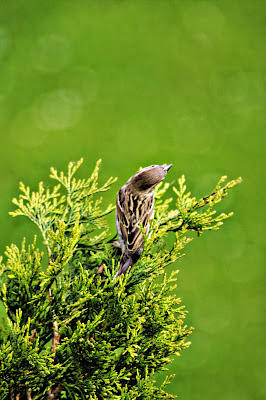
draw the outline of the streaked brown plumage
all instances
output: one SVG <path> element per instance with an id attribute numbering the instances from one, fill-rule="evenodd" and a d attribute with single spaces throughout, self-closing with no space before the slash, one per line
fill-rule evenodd
<path id="1" fill-rule="evenodd" d="M 116 208 L 116 225 L 122 251 L 122 255 L 119 268 L 114 278 L 115 280 L 120 274 L 125 274 L 129 267 L 132 267 L 138 260 L 143 250 L 144 241 L 142 233 L 139 228 L 140 222 L 148 235 L 149 227 L 149 220 L 153 218 L 154 210 L 154 187 L 165 178 L 167 171 L 171 168 L 172 164 L 168 165 L 153 165 L 145 168 L 139 171 L 129 179 L 126 183 L 120 190 L 117 197 Z"/>

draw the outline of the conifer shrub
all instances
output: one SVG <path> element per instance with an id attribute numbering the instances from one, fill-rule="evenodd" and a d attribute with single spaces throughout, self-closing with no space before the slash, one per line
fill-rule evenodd
<path id="1" fill-rule="evenodd" d="M 154 374 L 166 369 L 173 355 L 177 355 L 191 343 L 187 340 L 193 329 L 184 324 L 187 311 L 175 292 L 177 269 L 169 274 L 167 267 L 183 256 L 183 249 L 191 240 L 189 233 L 194 230 L 199 236 L 206 231 L 219 229 L 225 219 L 231 217 L 233 213 L 216 215 L 215 207 L 241 179 L 225 183 L 226 177 L 222 177 L 213 191 L 208 195 L 198 200 L 186 191 L 185 177 L 178 178 L 178 188 L 172 187 L 167 183 L 160 183 L 155 190 L 155 214 L 151 224 L 149 237 L 145 237 L 144 250 L 139 260 L 129 273 L 113 281 L 121 255 L 119 249 L 113 245 L 116 239 L 109 234 L 106 216 L 114 210 L 112 204 L 102 211 L 102 195 L 117 180 L 111 177 L 104 185 L 98 186 L 100 159 L 89 179 L 75 179 L 75 173 L 82 163 L 82 159 L 76 163 L 69 163 L 67 173 L 58 172 L 52 167 L 50 177 L 58 182 L 51 191 L 41 182 L 36 193 L 20 183 L 21 195 L 12 201 L 18 208 L 10 213 L 13 217 L 25 216 L 37 225 L 43 240 L 46 255 L 37 248 L 36 239 L 28 245 L 25 238 L 19 248 L 13 244 L 6 248 L 5 257 L 0 259 L 1 301 L 5 309 L 0 332 L 0 400 L 97 399 L 131 400 L 138 399 L 170 399 L 176 397 L 164 391 L 170 376 L 160 388 L 156 385 Z M 170 243 L 166 246 L 167 235 L 172 235 Z M 174 198 L 168 198 L 170 190 Z"/>

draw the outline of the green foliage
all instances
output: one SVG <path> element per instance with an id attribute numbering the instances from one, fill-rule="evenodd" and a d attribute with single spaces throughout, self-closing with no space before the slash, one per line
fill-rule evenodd
<path id="1" fill-rule="evenodd" d="M 165 369 L 172 356 L 189 346 L 187 338 L 193 329 L 184 325 L 186 310 L 174 293 L 177 270 L 166 274 L 165 267 L 180 258 L 184 247 L 191 239 L 186 236 L 191 230 L 200 234 L 207 230 L 215 230 L 233 213 L 216 215 L 214 208 L 239 180 L 229 182 L 223 186 L 225 176 L 221 179 L 212 193 L 198 201 L 186 192 L 184 175 L 179 180 L 179 189 L 173 188 L 176 197 L 174 209 L 169 209 L 173 199 L 162 199 L 169 188 L 169 183 L 157 185 L 155 215 L 151 225 L 150 237 L 145 237 L 145 246 L 141 257 L 130 273 L 114 282 L 113 277 L 118 266 L 120 257 L 119 249 L 113 246 L 104 217 L 114 209 L 110 204 L 105 211 L 101 209 L 101 198 L 94 198 L 97 194 L 106 191 L 115 180 L 111 178 L 102 186 L 98 187 L 99 160 L 90 178 L 76 180 L 74 175 L 83 160 L 76 163 L 69 163 L 67 176 L 52 168 L 50 177 L 60 182 L 50 192 L 41 182 L 37 193 L 20 183 L 22 194 L 12 201 L 19 207 L 11 216 L 24 215 L 36 224 L 41 232 L 47 252 L 49 262 L 45 265 L 43 255 L 36 247 L 36 240 L 28 247 L 24 238 L 21 249 L 14 245 L 7 247 L 5 264 L 1 264 L 1 288 L 0 297 L 6 311 L 6 331 L 1 332 L 0 362 L 0 399 L 124 399 L 158 399 L 175 398 L 163 391 L 168 379 L 159 389 L 153 379 L 154 373 Z M 165 239 L 173 232 L 175 239 L 170 249 L 166 248 Z"/>

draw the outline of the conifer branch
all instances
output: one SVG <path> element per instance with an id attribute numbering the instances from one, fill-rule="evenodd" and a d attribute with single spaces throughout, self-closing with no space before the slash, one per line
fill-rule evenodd
<path id="1" fill-rule="evenodd" d="M 60 338 L 60 336 L 57 321 L 55 313 L 52 307 L 53 298 L 52 293 L 52 291 L 50 287 L 49 289 L 49 295 L 50 305 L 52 309 L 53 314 L 53 323 L 52 321 L 53 327 L 53 335 L 52 346 L 52 350 L 55 355 L 56 352 L 56 345 L 59 344 Z"/>
<path id="2" fill-rule="evenodd" d="M 52 321 L 53 329 L 52 349 L 52 350 L 55 356 L 56 352 L 56 346 L 59 344 L 60 338 L 59 330 L 56 315 L 52 305 L 53 301 L 52 291 L 50 287 L 49 290 L 49 299 L 53 314 L 53 323 Z M 60 385 L 59 383 L 53 391 L 51 387 L 50 387 L 47 393 L 46 400 L 53 399 L 57 398 L 62 389 L 61 383 Z"/>
<path id="3" fill-rule="evenodd" d="M 121 256 L 121 249 L 111 242 L 116 238 L 110 237 L 105 217 L 115 208 L 111 205 L 102 210 L 102 200 L 99 196 L 106 191 L 116 179 L 110 178 L 101 186 L 98 182 L 100 159 L 87 179 L 76 179 L 75 174 L 82 163 L 82 159 L 76 163 L 69 163 L 67 173 L 51 170 L 51 178 L 57 181 L 57 185 L 51 190 L 45 188 L 42 182 L 35 193 L 21 183 L 19 198 L 12 200 L 17 207 L 12 216 L 24 215 L 39 227 L 48 255 L 48 263 L 44 265 L 43 255 L 36 247 L 36 238 L 28 247 L 24 239 L 21 248 L 14 245 L 7 247 L 5 265 L 0 256 L 0 297 L 7 314 L 7 331 L 0 339 L 0 380 L 3 384 L 3 397 L 12 400 L 42 398 L 49 400 L 56 399 L 62 392 L 62 398 L 82 399 L 91 398 L 130 399 L 137 398 L 161 400 L 174 397 L 164 392 L 164 385 L 170 383 L 168 378 L 161 387 L 157 387 L 152 377 L 155 373 L 167 368 L 173 355 L 178 354 L 189 346 L 188 338 L 193 329 L 184 324 L 187 311 L 175 293 L 177 270 L 169 273 L 166 267 L 183 257 L 185 247 L 192 239 L 186 236 L 193 230 L 200 234 L 210 230 L 217 230 L 232 213 L 215 214 L 215 207 L 241 179 L 225 183 L 225 177 L 221 178 L 213 191 L 198 200 L 186 191 L 185 176 L 178 179 L 179 189 L 174 188 L 175 199 L 162 197 L 167 195 L 170 185 L 166 183 L 157 186 L 154 218 L 150 224 L 150 232 L 146 235 L 141 226 L 144 237 L 144 249 L 139 259 L 130 272 L 113 283 L 113 278 Z M 165 241 L 170 231 L 173 238 L 172 245 L 165 247 Z M 13 391 L 18 387 L 21 391 L 21 395 Z"/>
<path id="4" fill-rule="evenodd" d="M 10 400 L 14 400 L 13 393 L 13 391 L 10 385 L 9 387 L 9 392 Z"/>

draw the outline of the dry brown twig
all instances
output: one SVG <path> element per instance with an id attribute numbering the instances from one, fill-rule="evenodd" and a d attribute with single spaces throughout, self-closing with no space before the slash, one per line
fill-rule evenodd
<path id="1" fill-rule="evenodd" d="M 29 389 L 26 389 L 27 400 L 32 400 L 31 391 L 30 393 Z"/>

